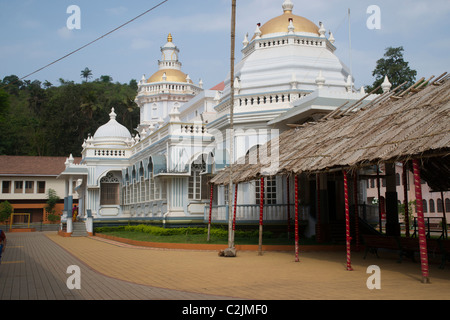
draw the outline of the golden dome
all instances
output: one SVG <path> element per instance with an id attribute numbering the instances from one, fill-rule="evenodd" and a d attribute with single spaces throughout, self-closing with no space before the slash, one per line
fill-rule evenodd
<path id="1" fill-rule="evenodd" d="M 171 82 L 179 82 L 186 83 L 186 79 L 187 75 L 181 71 L 176 69 L 162 69 L 155 72 L 149 79 L 148 77 L 147 83 L 162 82 L 163 82 L 163 78 L 164 72 L 166 75 L 166 80 L 164 81 Z M 188 83 L 193 83 L 190 79 Z"/>
<path id="2" fill-rule="evenodd" d="M 274 33 L 287 33 L 290 19 L 292 19 L 294 27 L 294 32 L 302 32 L 311 33 L 319 35 L 319 27 L 309 20 L 303 17 L 292 14 L 292 11 L 286 10 L 283 14 L 270 20 L 260 27 L 261 32 L 263 36 Z"/>

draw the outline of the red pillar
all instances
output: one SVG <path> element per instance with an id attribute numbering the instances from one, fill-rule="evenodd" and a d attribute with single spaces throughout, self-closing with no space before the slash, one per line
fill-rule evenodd
<path id="1" fill-rule="evenodd" d="M 402 180 L 403 184 L 404 197 L 404 201 L 405 229 L 405 233 L 406 237 L 410 237 L 409 222 L 409 210 L 408 201 L 407 182 L 407 162 L 403 162 Z"/>
<path id="2" fill-rule="evenodd" d="M 258 255 L 262 255 L 262 243 L 263 223 L 263 218 L 264 198 L 264 177 L 261 177 L 260 182 L 260 210 L 259 229 L 259 242 Z"/>
<path id="3" fill-rule="evenodd" d="M 299 262 L 299 231 L 298 227 L 299 223 L 298 216 L 298 190 L 298 176 L 294 176 L 295 186 L 295 262 Z"/>
<path id="4" fill-rule="evenodd" d="M 380 168 L 381 167 L 377 166 L 377 189 L 378 199 L 379 217 L 379 231 L 382 232 L 382 217 L 383 207 L 381 199 L 381 184 L 379 172 Z"/>
<path id="5" fill-rule="evenodd" d="M 444 239 L 446 239 L 448 238 L 447 231 L 446 211 L 445 204 L 445 200 L 444 195 L 442 190 L 441 193 L 442 204 L 443 212 L 443 218 L 442 223 Z"/>
<path id="6" fill-rule="evenodd" d="M 347 262 L 347 268 L 348 272 L 353 270 L 351 266 L 351 250 L 350 245 L 351 241 L 350 232 L 349 209 L 349 202 L 348 189 L 347 172 L 343 169 L 344 187 L 345 212 L 346 230 L 346 240 Z"/>
<path id="7" fill-rule="evenodd" d="M 317 219 L 316 238 L 318 243 L 322 243 L 321 216 L 320 196 L 320 174 L 316 174 L 316 182 L 317 206 Z"/>
<path id="8" fill-rule="evenodd" d="M 413 160 L 413 166 L 414 178 L 415 190 L 416 204 L 418 225 L 419 241 L 421 266 L 422 274 L 422 283 L 428 283 L 429 281 L 428 256 L 425 230 L 425 226 L 423 210 L 422 193 L 421 189 L 420 172 L 418 160 Z"/>
<path id="9" fill-rule="evenodd" d="M 287 229 L 288 235 L 288 240 L 290 237 L 290 191 L 289 176 L 286 177 L 287 183 L 287 215 L 288 231 Z"/>
<path id="10" fill-rule="evenodd" d="M 354 180 L 353 178 L 354 186 L 354 195 L 355 215 L 355 228 L 356 246 L 356 251 L 359 251 L 360 242 L 359 232 L 359 216 L 358 197 L 358 188 L 357 173 L 355 170 L 354 175 Z"/>
<path id="11" fill-rule="evenodd" d="M 213 194 L 213 189 L 214 185 L 212 184 L 211 183 L 210 192 L 210 197 L 209 212 L 208 229 L 207 241 L 211 240 L 210 239 L 210 234 L 211 222 L 212 212 Z"/>

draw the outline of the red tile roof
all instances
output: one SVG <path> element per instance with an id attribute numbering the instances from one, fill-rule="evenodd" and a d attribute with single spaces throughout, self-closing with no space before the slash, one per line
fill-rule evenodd
<path id="1" fill-rule="evenodd" d="M 211 88 L 210 90 L 216 90 L 223 91 L 225 87 L 225 84 L 223 80 L 222 82 Z"/>
<path id="2" fill-rule="evenodd" d="M 65 162 L 68 157 L 50 157 L 28 156 L 0 156 L 0 175 L 32 175 L 36 176 L 43 175 L 49 175 L 56 176 L 65 170 Z M 82 158 L 74 158 L 74 163 L 79 163 Z"/>

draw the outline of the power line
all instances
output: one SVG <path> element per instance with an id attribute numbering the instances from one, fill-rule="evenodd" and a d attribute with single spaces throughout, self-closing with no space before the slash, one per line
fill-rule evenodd
<path id="1" fill-rule="evenodd" d="M 153 7 L 140 14 L 132 19 L 126 22 L 112 30 L 106 33 L 92 41 L 67 54 L 56 60 L 26 75 L 18 79 L 17 81 L 20 81 L 26 78 L 45 69 L 54 64 L 66 58 L 96 42 L 118 30 L 148 13 L 157 8 L 169 0 L 164 0 L 159 3 Z M 0 88 L 4 88 L 15 82 L 13 82 Z"/>

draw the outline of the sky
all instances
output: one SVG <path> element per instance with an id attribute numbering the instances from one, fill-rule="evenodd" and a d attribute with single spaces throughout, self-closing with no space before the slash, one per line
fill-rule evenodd
<path id="1" fill-rule="evenodd" d="M 94 80 L 104 74 L 111 76 L 114 82 L 127 83 L 132 79 L 140 80 L 144 74 L 147 78 L 157 71 L 161 48 L 166 42 L 168 33 L 172 34 L 174 43 L 180 50 L 182 69 L 197 84 L 201 78 L 205 88 L 211 88 L 225 79 L 230 68 L 230 46 L 231 0 L 168 0 L 153 10 L 96 42 L 25 79 L 30 80 L 50 81 L 54 85 L 59 85 L 59 78 L 69 81 L 82 82 L 81 71 L 87 67 L 92 70 Z M 404 58 L 418 74 L 417 78 L 435 76 L 450 70 L 450 0 L 419 1 L 415 0 L 317 0 L 313 1 L 293 0 L 294 6 L 293 13 L 307 18 L 318 25 L 320 20 L 333 33 L 337 49 L 335 53 L 344 64 L 351 68 L 355 79 L 355 87 L 372 84 L 374 80 L 372 73 L 378 59 L 382 58 L 387 47 L 404 47 Z M 116 28 L 162 2 L 164 0 L 101 0 L 24 0 L 18 1 L 0 0 L 0 78 L 14 74 L 21 78 L 81 47 Z M 263 24 L 272 18 L 282 14 L 282 0 L 237 0 L 236 43 L 236 64 L 241 58 L 242 42 L 246 33 L 252 37 L 257 23 Z M 68 29 L 68 22 L 74 22 L 73 11 L 66 12 L 71 5 L 76 5 L 80 9 L 79 28 Z M 379 8 L 379 17 L 367 9 L 374 4 Z M 379 29 L 368 28 L 368 22 L 379 22 Z"/>

